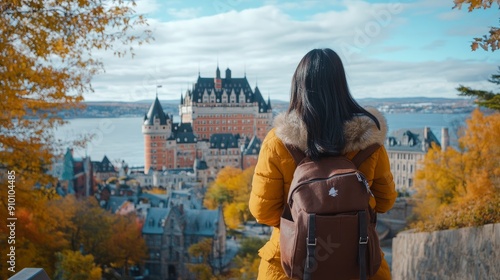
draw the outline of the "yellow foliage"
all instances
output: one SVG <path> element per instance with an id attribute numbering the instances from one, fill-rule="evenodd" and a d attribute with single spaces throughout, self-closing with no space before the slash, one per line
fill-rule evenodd
<path id="1" fill-rule="evenodd" d="M 209 255 L 211 254 L 212 250 L 212 240 L 207 238 L 200 240 L 199 242 L 192 245 L 188 248 L 188 252 L 191 257 L 200 258 L 202 258 L 203 263 L 204 262 L 208 262 L 209 260 Z"/>
<path id="2" fill-rule="evenodd" d="M 500 113 L 494 113 L 486 116 L 478 110 L 475 110 L 468 121 L 465 133 L 459 140 L 460 151 L 449 147 L 446 151 L 442 151 L 434 145 L 425 156 L 422 170 L 417 171 L 415 185 L 417 191 L 415 198 L 420 201 L 415 210 L 421 220 L 413 226 L 424 230 L 443 229 L 451 227 L 474 226 L 495 222 L 500 222 L 500 160 L 500 141 Z"/>
<path id="3" fill-rule="evenodd" d="M 58 261 L 57 266 L 57 270 L 56 274 L 63 279 L 93 280 L 100 280 L 102 272 L 100 268 L 95 265 L 93 256 L 89 254 L 83 255 L 78 251 L 65 250 L 61 253 L 57 254 Z"/>
<path id="4" fill-rule="evenodd" d="M 148 190 L 144 190 L 144 192 L 154 194 L 163 194 L 163 195 L 167 193 L 168 192 L 164 189 L 163 189 L 156 187 L 151 188 L 153 189 Z"/>
<path id="5" fill-rule="evenodd" d="M 235 260 L 236 266 L 236 268 L 232 269 L 232 276 L 236 276 L 235 277 L 231 279 L 250 280 L 257 279 L 258 272 L 258 268 L 260 264 L 260 258 L 256 258 L 249 256 L 241 257 L 243 256 L 236 256 Z"/>
<path id="6" fill-rule="evenodd" d="M 209 209 L 214 209 L 220 206 L 223 206 L 224 212 L 224 218 L 229 228 L 235 229 L 243 222 L 247 220 L 251 216 L 248 209 L 248 204 L 254 167 L 251 167 L 243 170 L 232 167 L 226 167 L 218 173 L 216 180 L 209 186 L 204 199 L 204 205 Z"/>
<path id="7" fill-rule="evenodd" d="M 68 145 L 76 145 L 82 142 L 57 141 L 53 135 L 53 129 L 65 123 L 60 113 L 66 110 L 74 110 L 82 107 L 83 93 L 92 91 L 91 78 L 103 69 L 102 61 L 95 56 L 97 50 L 111 50 L 113 46 L 124 46 L 113 51 L 119 55 L 126 53 L 131 43 L 140 43 L 150 40 L 150 31 L 136 31 L 129 35 L 128 31 L 132 28 L 146 25 L 144 18 L 136 16 L 130 1 L 70 0 L 46 1 L 32 1 L 1 0 L 0 8 L 0 186 L 7 186 L 7 171 L 15 171 L 16 215 L 22 209 L 28 213 L 25 227 L 21 222 L 16 230 L 19 251 L 23 248 L 33 248 L 34 256 L 29 253 L 17 256 L 19 263 L 54 267 L 54 252 L 68 245 L 68 239 L 63 238 L 64 228 L 69 226 L 65 211 L 47 205 L 43 198 L 53 199 L 57 197 L 52 189 L 41 189 L 50 184 L 55 185 L 55 179 L 47 173 L 56 156 L 62 155 Z M 7 227 L 0 227 L 0 244 L 7 244 L 6 236 Z M 7 196 L 2 194 L 0 198 L 0 209 L 7 209 Z M 0 278 L 7 279 L 8 273 L 3 264 Z M 6 221 L 6 211 L 0 211 L 0 219 Z M 36 184 L 43 187 L 38 191 L 32 190 Z M 2 253 L 0 260 L 4 265 L 6 255 Z M 59 221 L 65 224 L 56 225 Z"/>
<path id="8" fill-rule="evenodd" d="M 500 1 L 498 0 L 454 0 L 455 7 L 459 8 L 460 9 L 463 4 L 468 4 L 469 6 L 468 8 L 469 12 L 474 10 L 475 9 L 479 9 L 483 8 L 484 9 L 491 8 L 492 4 L 496 1 L 498 5 L 500 5 Z"/>
<path id="9" fill-rule="evenodd" d="M 224 209 L 223 213 L 225 221 L 226 224 L 228 228 L 233 229 L 237 229 L 241 223 L 242 217 L 241 219 L 241 214 L 237 204 L 236 203 L 232 203 L 227 205 Z"/>
<path id="10" fill-rule="evenodd" d="M 36 196 L 37 200 L 32 200 L 30 208 L 21 208 L 17 210 L 16 237 L 16 268 L 33 267 L 42 267 L 50 277 L 55 274 L 58 253 L 63 255 L 66 250 L 75 251 L 83 250 L 85 254 L 93 255 L 92 262 L 98 265 L 108 265 L 113 263 L 117 266 L 126 268 L 143 260 L 146 253 L 146 247 L 141 232 L 141 226 L 134 214 L 124 216 L 111 214 L 98 206 L 94 198 L 87 200 L 76 200 L 73 195 L 49 200 L 44 196 Z M 2 272 L 1 278 L 6 279 L 13 273 Z M 4 257 L 7 253 L 2 247 L 1 251 Z M 95 276 L 99 274 L 94 271 Z"/>
<path id="11" fill-rule="evenodd" d="M 205 280 L 209 280 L 218 279 L 212 274 L 212 270 L 211 267 L 207 264 L 187 264 L 188 271 L 195 275 L 194 279 Z"/>

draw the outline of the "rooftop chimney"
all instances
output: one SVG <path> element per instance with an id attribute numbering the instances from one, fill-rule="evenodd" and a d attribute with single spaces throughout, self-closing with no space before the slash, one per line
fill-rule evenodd
<path id="1" fill-rule="evenodd" d="M 424 128 L 422 143 L 422 149 L 425 153 L 428 150 L 430 141 L 429 140 L 430 128 L 426 126 Z"/>
<path id="2" fill-rule="evenodd" d="M 447 127 L 443 127 L 441 130 L 441 150 L 444 151 L 446 150 L 449 145 L 449 132 Z"/>

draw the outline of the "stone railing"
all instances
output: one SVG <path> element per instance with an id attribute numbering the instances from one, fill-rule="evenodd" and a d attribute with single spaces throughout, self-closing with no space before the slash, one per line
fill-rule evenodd
<path id="1" fill-rule="evenodd" d="M 411 231 L 400 232 L 393 240 L 392 249 L 392 275 L 394 280 L 408 279 L 500 279 L 500 224 L 490 224 L 480 227 L 474 227 L 440 231 L 415 233 Z"/>

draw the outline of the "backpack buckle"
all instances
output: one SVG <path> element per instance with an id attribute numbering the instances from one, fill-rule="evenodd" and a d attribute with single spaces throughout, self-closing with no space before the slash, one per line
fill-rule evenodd
<path id="1" fill-rule="evenodd" d="M 314 238 L 314 243 L 310 243 L 309 240 L 309 238 L 306 238 L 307 244 L 305 245 L 312 246 L 316 246 L 317 244 L 317 238 Z"/>
<path id="2" fill-rule="evenodd" d="M 367 236 L 365 240 L 363 237 L 360 237 L 359 242 L 359 244 L 366 245 L 368 242 L 369 237 Z"/>

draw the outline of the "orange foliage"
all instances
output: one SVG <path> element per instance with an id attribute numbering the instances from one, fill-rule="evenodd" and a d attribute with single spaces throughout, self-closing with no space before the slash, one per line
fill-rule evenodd
<path id="1" fill-rule="evenodd" d="M 415 186 L 417 190 L 415 197 L 421 202 L 417 205 L 416 212 L 421 221 L 414 226 L 424 230 L 443 229 L 453 227 L 476 226 L 488 223 L 500 222 L 500 160 L 500 145 L 498 141 L 500 137 L 500 113 L 494 113 L 486 116 L 478 110 L 475 110 L 467 122 L 467 128 L 464 135 L 459 139 L 460 151 L 449 147 L 446 151 L 442 151 L 437 147 L 433 146 L 429 151 L 424 160 L 424 169 L 417 171 Z"/>
<path id="2" fill-rule="evenodd" d="M 500 28 L 496 27 L 491 27 L 489 31 L 489 35 L 485 35 L 481 38 L 475 38 L 471 45 L 471 49 L 474 51 L 480 47 L 486 51 L 490 49 L 493 51 L 500 49 Z M 463 4 L 469 4 L 468 11 L 471 12 L 477 9 L 490 9 L 495 1 L 500 7 L 500 0 L 453 0 L 455 5 L 453 8 L 461 9 Z"/>
<path id="3" fill-rule="evenodd" d="M 135 214 L 129 214 L 124 216 L 118 215 L 114 216 L 115 220 L 112 226 L 112 231 L 111 242 L 110 246 L 105 246 L 112 251 L 116 259 L 113 264 L 118 267 L 123 267 L 128 276 L 128 268 L 132 265 L 139 263 L 146 258 L 146 247 L 145 242 L 142 236 L 142 225 L 141 223 Z"/>
<path id="4" fill-rule="evenodd" d="M 15 214 L 28 223 L 16 226 L 17 271 L 25 266 L 54 267 L 54 251 L 67 246 L 68 240 L 64 238 L 64 229 L 70 226 L 66 218 L 73 207 L 62 209 L 46 203 L 46 199 L 52 199 L 56 197 L 52 189 L 33 190 L 35 185 L 42 186 L 55 185 L 55 179 L 47 173 L 56 155 L 62 154 L 67 146 L 82 142 L 64 143 L 53 138 L 53 129 L 63 124 L 62 111 L 80 108 L 84 93 L 92 91 L 91 78 L 104 69 L 101 60 L 95 56 L 96 50 L 111 50 L 119 56 L 125 54 L 132 43 L 142 43 L 150 39 L 149 31 L 136 31 L 132 34 L 127 34 L 132 28 L 146 25 L 142 16 L 137 16 L 133 9 L 134 1 L 69 0 L 47 1 L 32 1 L 2 0 L 0 6 L 0 181 L 2 188 L 8 185 L 7 171 L 15 171 Z M 8 233 L 6 227 L 0 227 L 0 242 L 2 246 L 0 278 L 5 279 L 9 276 L 5 260 L 4 247 Z M 0 209 L 6 209 L 8 204 L 7 196 L 3 192 L 0 196 Z M 6 221 L 6 211 L 0 211 L 0 220 Z M 113 50 L 114 45 L 124 46 Z"/>

